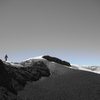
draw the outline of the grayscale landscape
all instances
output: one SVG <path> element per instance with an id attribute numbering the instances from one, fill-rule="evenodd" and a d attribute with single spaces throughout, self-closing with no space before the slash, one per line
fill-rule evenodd
<path id="1" fill-rule="evenodd" d="M 69 62 L 65 61 L 62 60 L 56 57 L 54 57 L 47 55 L 46 55 L 38 57 L 30 58 L 21 62 L 7 62 L 0 60 L 0 100 L 99 100 L 100 98 L 100 74 L 99 74 L 97 69 L 95 69 L 100 67 L 98 66 L 94 66 L 96 67 L 93 71 L 92 67 L 85 66 L 85 67 L 82 66 L 78 67 L 80 66 L 71 65 Z"/>
<path id="2" fill-rule="evenodd" d="M 100 100 L 100 0 L 0 0 L 0 100 Z"/>

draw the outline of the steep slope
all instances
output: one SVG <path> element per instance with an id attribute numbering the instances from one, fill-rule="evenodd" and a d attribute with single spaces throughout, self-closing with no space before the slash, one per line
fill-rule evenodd
<path id="1" fill-rule="evenodd" d="M 66 68 L 67 69 L 63 69 L 61 70 L 65 73 L 58 75 L 57 74 L 59 73 L 57 73 L 50 75 L 50 77 L 42 79 L 36 82 L 29 83 L 25 88 L 23 91 L 19 92 L 19 96 L 22 97 L 22 100 L 28 99 L 29 100 L 100 100 L 100 75 L 98 74 L 93 73 L 85 71 L 77 70 Z M 61 65 L 60 67 L 62 67 Z"/>
<path id="2" fill-rule="evenodd" d="M 79 69 L 78 70 L 79 66 L 74 69 L 71 69 L 71 67 L 57 63 L 54 60 L 50 61 L 47 59 L 41 59 L 47 66 L 49 69 L 51 74 L 50 75 L 48 78 L 43 78 L 36 82 L 34 82 L 27 84 L 23 91 L 21 91 L 17 94 L 22 98 L 22 100 L 28 99 L 29 100 L 62 100 L 99 100 L 100 98 L 100 75 L 98 74 L 93 73 L 88 71 L 83 71 Z"/>

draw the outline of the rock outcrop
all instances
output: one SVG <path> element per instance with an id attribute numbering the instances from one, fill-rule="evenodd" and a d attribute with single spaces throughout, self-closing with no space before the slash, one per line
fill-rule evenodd
<path id="1" fill-rule="evenodd" d="M 49 77 L 50 73 L 49 69 L 48 68 L 44 63 L 45 62 L 39 61 L 32 63 L 30 63 L 27 67 L 25 62 L 20 63 L 22 67 L 17 67 L 13 65 L 9 64 L 11 63 L 3 62 L 1 59 L 0 61 L 0 94 L 1 92 L 0 96 L 0 100 L 12 100 L 16 100 L 15 98 L 17 95 L 18 91 L 22 90 L 25 86 L 28 83 L 26 82 L 36 81 L 40 79 L 42 77 Z M 11 98 L 9 99 L 9 96 L 13 98 L 11 99 Z M 8 94 L 10 95 L 5 95 Z"/>
<path id="2" fill-rule="evenodd" d="M 71 66 L 69 62 L 61 60 L 61 59 L 54 57 L 48 56 L 50 55 L 47 55 L 43 56 L 43 58 L 49 61 L 52 61 L 63 65 L 70 66 Z"/>

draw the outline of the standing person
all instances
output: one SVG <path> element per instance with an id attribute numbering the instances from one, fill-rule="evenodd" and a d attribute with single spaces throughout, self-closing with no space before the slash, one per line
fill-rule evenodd
<path id="1" fill-rule="evenodd" d="M 6 53 L 5 57 L 5 61 L 7 61 L 8 57 Z"/>

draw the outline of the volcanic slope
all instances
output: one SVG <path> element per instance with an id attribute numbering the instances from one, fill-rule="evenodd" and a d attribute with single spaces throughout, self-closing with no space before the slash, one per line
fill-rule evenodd
<path id="1" fill-rule="evenodd" d="M 18 95 L 20 96 L 18 97 L 22 97 L 23 100 L 27 99 L 30 100 L 62 100 L 100 100 L 100 75 L 92 72 L 79 70 L 77 69 L 71 69 L 70 66 L 63 65 L 58 63 L 53 62 L 55 61 L 50 61 L 46 59 L 44 62 L 47 66 L 49 68 L 50 72 L 51 73 L 49 77 L 43 78 L 42 78 L 38 81 L 30 83 L 27 84 L 23 91 L 20 91 Z"/>

